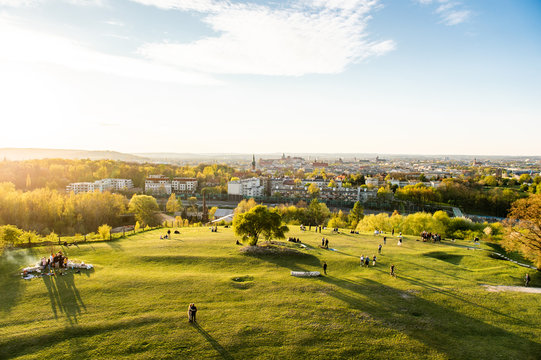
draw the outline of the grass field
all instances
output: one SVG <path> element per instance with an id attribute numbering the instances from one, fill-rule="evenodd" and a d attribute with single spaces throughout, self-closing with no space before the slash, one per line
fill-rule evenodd
<path id="1" fill-rule="evenodd" d="M 541 359 L 541 295 L 515 292 L 489 292 L 479 285 L 521 285 L 526 269 L 509 262 L 490 258 L 485 251 L 469 250 L 460 243 L 430 244 L 407 237 L 400 248 L 392 238 L 384 246 L 376 267 L 364 268 L 359 267 L 359 254 L 375 255 L 382 236 L 302 232 L 293 226 L 289 236 L 299 237 L 309 248 L 305 250 L 292 243 L 287 244 L 303 253 L 299 255 L 247 255 L 240 252 L 231 229 L 220 228 L 216 234 L 205 228 L 184 228 L 170 240 L 160 240 L 161 229 L 124 239 L 62 248 L 71 257 L 95 265 L 95 271 L 23 280 L 16 276 L 19 269 L 45 255 L 47 248 L 26 249 L 12 252 L 0 259 L 0 358 L 31 359 L 299 359 L 367 358 L 374 359 Z M 317 278 L 290 277 L 290 270 L 320 270 L 323 260 L 328 263 L 328 276 Z M 186 309 L 191 301 L 198 306 L 198 325 L 187 323 Z M 317 248 L 322 236 L 328 237 L 333 251 Z M 531 269 L 534 286 L 541 286 L 540 275 Z M 396 264 L 397 279 L 389 276 L 389 265 Z"/>

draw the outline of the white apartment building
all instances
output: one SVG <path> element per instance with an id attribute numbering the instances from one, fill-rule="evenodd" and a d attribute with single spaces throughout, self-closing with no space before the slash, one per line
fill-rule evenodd
<path id="1" fill-rule="evenodd" d="M 157 194 L 159 193 L 172 194 L 172 184 L 169 178 L 163 175 L 149 175 L 145 181 L 145 193 Z"/>
<path id="2" fill-rule="evenodd" d="M 171 180 L 167 177 L 163 175 L 149 175 L 145 181 L 145 193 L 161 193 L 170 194 L 174 192 L 177 193 L 183 192 L 188 193 L 194 193 L 197 189 L 197 178 L 175 178 Z"/>
<path id="3" fill-rule="evenodd" d="M 125 190 L 133 188 L 133 183 L 131 179 L 114 179 L 110 178 L 108 179 L 104 179 L 98 180 L 94 182 L 85 182 L 71 183 L 66 187 L 67 192 L 81 193 L 84 192 L 92 192 L 97 190 L 101 192 L 108 191 L 114 191 Z"/>
<path id="4" fill-rule="evenodd" d="M 228 182 L 228 195 L 239 195 L 247 197 L 256 197 L 263 196 L 265 192 L 265 187 L 260 179 L 254 177 L 249 179 L 236 180 Z"/>
<path id="5" fill-rule="evenodd" d="M 171 182 L 172 191 L 175 192 L 187 192 L 192 193 L 196 191 L 197 189 L 197 179 L 195 178 L 174 178 Z"/>

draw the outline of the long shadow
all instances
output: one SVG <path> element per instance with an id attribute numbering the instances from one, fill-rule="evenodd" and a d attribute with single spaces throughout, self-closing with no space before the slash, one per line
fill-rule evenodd
<path id="1" fill-rule="evenodd" d="M 294 271 L 305 271 L 304 266 L 320 267 L 321 265 L 319 258 L 314 255 L 310 254 L 303 253 L 295 254 L 252 254 L 246 253 L 245 255 L 250 257 L 259 259 L 263 261 L 269 262 L 281 267 L 287 268 Z"/>
<path id="2" fill-rule="evenodd" d="M 116 239 L 114 240 L 106 241 L 105 243 L 114 250 L 117 251 L 122 251 L 123 249 L 119 242 L 120 239 Z"/>
<path id="3" fill-rule="evenodd" d="M 221 355 L 223 359 L 232 360 L 234 359 L 232 355 L 225 349 L 207 332 L 197 323 L 193 323 L 193 327 L 204 337 L 217 352 Z"/>
<path id="4" fill-rule="evenodd" d="M 57 319 L 60 312 L 65 315 L 69 323 L 73 325 L 78 323 L 78 317 L 86 307 L 78 290 L 75 285 L 74 274 L 70 272 L 68 272 L 63 276 L 58 273 L 56 276 L 43 276 L 42 278 L 48 292 L 53 313 Z"/>
<path id="5" fill-rule="evenodd" d="M 444 353 L 451 358 L 464 359 L 492 359 L 501 356 L 509 358 L 538 359 L 541 352 L 541 344 L 519 336 L 515 334 L 422 298 L 390 287 L 369 279 L 363 279 L 358 283 L 347 280 L 330 277 L 321 277 L 321 281 L 334 285 L 339 289 L 329 292 L 330 295 L 346 303 L 352 308 L 368 313 L 375 319 L 383 324 L 406 334 L 425 344 L 430 348 Z M 482 338 L 490 338 L 491 342 L 484 342 Z"/>
<path id="6" fill-rule="evenodd" d="M 24 354 L 32 354 L 45 347 L 54 346 L 55 344 L 81 337 L 90 337 L 94 335 L 130 328 L 144 326 L 148 324 L 153 324 L 164 319 L 160 317 L 142 317 L 138 318 L 125 319 L 114 322 L 109 322 L 105 321 L 97 325 L 69 326 L 61 327 L 57 326 L 53 326 L 46 332 L 30 335 L 26 333 L 22 333 L 11 337 L 0 337 L 0 359 L 14 358 Z"/>

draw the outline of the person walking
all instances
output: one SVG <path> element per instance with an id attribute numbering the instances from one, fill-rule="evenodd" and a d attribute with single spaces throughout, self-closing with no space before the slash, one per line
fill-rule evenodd
<path id="1" fill-rule="evenodd" d="M 386 244 L 386 236 L 384 236 L 383 241 L 384 244 Z"/>
<path id="2" fill-rule="evenodd" d="M 396 277 L 395 273 L 394 269 L 395 271 L 395 265 L 393 264 L 391 264 L 390 269 L 390 274 L 392 277 Z"/>
<path id="3" fill-rule="evenodd" d="M 189 322 L 196 322 L 196 316 L 197 308 L 194 303 L 191 303 L 188 308 L 188 318 Z"/>
<path id="4" fill-rule="evenodd" d="M 323 270 L 325 275 L 327 275 L 327 263 L 325 262 L 323 262 Z"/>
<path id="5" fill-rule="evenodd" d="M 325 239 L 325 248 L 329 249 L 328 248 L 329 244 L 329 240 L 327 239 Z"/>
<path id="6" fill-rule="evenodd" d="M 370 258 L 371 257 L 367 256 L 365 258 L 365 265 L 368 269 L 369 266 Z"/>
<path id="7" fill-rule="evenodd" d="M 360 266 L 363 267 L 364 265 L 364 255 L 361 255 L 360 258 Z"/>
<path id="8" fill-rule="evenodd" d="M 374 255 L 373 258 L 373 266 L 376 266 L 376 255 Z"/>
<path id="9" fill-rule="evenodd" d="M 382 245 L 380 244 L 379 243 L 378 250 L 378 254 L 381 254 Z"/>
<path id="10" fill-rule="evenodd" d="M 529 273 L 526 273 L 525 278 L 525 286 L 528 287 L 531 279 Z"/>

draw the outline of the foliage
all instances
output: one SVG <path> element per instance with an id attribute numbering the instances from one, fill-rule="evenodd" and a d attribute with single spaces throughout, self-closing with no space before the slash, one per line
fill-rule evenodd
<path id="1" fill-rule="evenodd" d="M 180 206 L 179 202 L 176 197 L 176 194 L 172 193 L 169 198 L 166 204 L 166 211 L 173 214 L 181 210 L 181 206 Z"/>
<path id="2" fill-rule="evenodd" d="M 356 201 L 352 209 L 349 214 L 348 219 L 351 226 L 351 228 L 355 229 L 358 223 L 364 216 L 364 209 L 361 205 L 359 201 Z"/>
<path id="3" fill-rule="evenodd" d="M 5 226 L 0 226 L 0 245 L 2 248 L 8 246 L 12 246 L 16 245 L 19 241 L 19 237 L 23 234 L 23 231 L 17 228 L 16 226 L 12 225 L 3 225 Z"/>
<path id="4" fill-rule="evenodd" d="M 244 199 L 240 201 L 234 211 L 235 216 L 239 214 L 245 213 L 257 205 L 257 204 L 253 198 L 249 198 L 251 199 Z"/>
<path id="5" fill-rule="evenodd" d="M 502 245 L 509 250 L 519 250 L 525 257 L 529 259 L 541 270 L 541 195 L 532 195 L 527 198 L 516 201 L 512 206 L 509 216 L 506 222 L 506 235 Z"/>
<path id="6" fill-rule="evenodd" d="M 154 197 L 146 195 L 138 195 L 134 194 L 129 203 L 129 211 L 134 213 L 136 220 L 139 221 L 142 225 L 153 226 L 158 225 L 159 223 L 156 213 L 160 210 L 159 209 L 156 199 Z"/>
<path id="7" fill-rule="evenodd" d="M 318 186 L 314 183 L 312 183 L 308 186 L 307 190 L 311 197 L 316 198 L 319 196 L 320 190 Z"/>
<path id="8" fill-rule="evenodd" d="M 325 203 L 320 203 L 317 199 L 313 199 L 308 207 L 306 214 L 306 219 L 309 225 L 325 225 L 326 221 L 330 218 L 331 214 L 328 208 Z"/>
<path id="9" fill-rule="evenodd" d="M 241 213 L 236 215 L 233 222 L 233 228 L 236 235 L 241 237 L 243 242 L 247 242 L 252 246 L 256 246 L 260 236 L 262 236 L 267 240 L 275 238 L 281 239 L 285 237 L 285 233 L 289 230 L 287 226 L 283 225 L 281 217 L 277 210 L 269 210 L 265 205 L 257 205 L 245 213 Z"/>
<path id="10" fill-rule="evenodd" d="M 98 229 L 98 233 L 102 239 L 106 240 L 110 238 L 112 227 L 106 224 L 102 224 Z"/>

